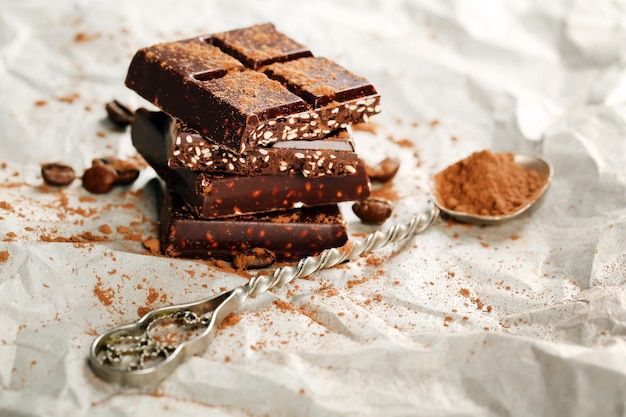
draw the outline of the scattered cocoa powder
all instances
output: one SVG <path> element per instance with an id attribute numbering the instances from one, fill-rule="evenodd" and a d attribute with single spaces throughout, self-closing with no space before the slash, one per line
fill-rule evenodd
<path id="1" fill-rule="evenodd" d="M 513 153 L 496 153 L 486 150 L 479 152 L 475 152 L 467 158 L 448 167 L 435 176 L 435 193 L 440 204 L 449 209 L 470 214 L 485 215 L 502 215 L 511 213 L 531 202 L 545 182 L 536 171 L 528 170 L 514 162 Z"/>
<path id="2" fill-rule="evenodd" d="M 325 295 L 329 297 L 331 297 L 339 295 L 339 292 L 337 288 L 329 286 L 326 286 L 321 288 L 316 292 L 318 292 Z"/>
<path id="3" fill-rule="evenodd" d="M 153 304 L 160 296 L 160 295 L 159 291 L 154 288 L 150 287 L 148 290 L 147 303 L 149 304 Z"/>
<path id="4" fill-rule="evenodd" d="M 366 257 L 365 261 L 367 265 L 378 266 L 380 266 L 383 262 L 384 260 L 377 256 L 373 254 L 370 254 L 370 255 Z"/>
<path id="5" fill-rule="evenodd" d="M 64 96 L 58 97 L 58 101 L 71 104 L 75 102 L 76 100 L 80 98 L 79 94 L 77 93 L 71 93 L 71 94 Z"/>
<path id="6" fill-rule="evenodd" d="M 273 301 L 273 304 L 278 307 L 281 311 L 294 311 L 295 309 L 296 308 L 292 305 L 282 300 L 278 299 Z"/>
<path id="7" fill-rule="evenodd" d="M 145 248 L 149 250 L 150 254 L 156 254 L 160 253 L 160 243 L 159 239 L 154 238 L 145 239 L 142 243 Z"/>
<path id="8" fill-rule="evenodd" d="M 235 313 L 231 313 L 222 320 L 223 321 L 219 324 L 218 329 L 222 329 L 228 327 L 236 325 L 241 319 L 239 315 Z"/>
<path id="9" fill-rule="evenodd" d="M 1 209 L 9 211 L 13 211 L 13 207 L 9 202 L 5 201 L 0 201 L 0 209 Z"/>
<path id="10" fill-rule="evenodd" d="M 386 183 L 379 187 L 372 188 L 370 198 L 376 198 L 385 199 L 393 202 L 399 199 L 398 191 L 395 189 L 394 185 L 391 181 L 390 183 Z"/>
<path id="11" fill-rule="evenodd" d="M 112 303 L 115 296 L 115 291 L 111 288 L 103 288 L 101 279 L 98 277 L 97 281 L 97 285 L 95 287 L 93 291 L 102 304 L 109 307 Z"/>
<path id="12" fill-rule="evenodd" d="M 378 125 L 376 123 L 370 122 L 368 123 L 362 123 L 354 124 L 351 126 L 353 131 L 362 131 L 367 132 L 372 134 L 376 134 L 378 129 Z"/>
<path id="13" fill-rule="evenodd" d="M 137 313 L 138 317 L 142 317 L 154 309 L 148 306 L 141 306 L 137 308 Z"/>
<path id="14" fill-rule="evenodd" d="M 113 232 L 111 228 L 108 224 L 103 224 L 99 227 L 99 231 L 102 233 L 106 234 L 110 234 Z"/>
<path id="15" fill-rule="evenodd" d="M 347 285 L 350 289 L 357 285 L 363 284 L 364 283 L 368 281 L 368 280 L 364 278 L 365 279 L 356 279 L 347 281 Z"/>

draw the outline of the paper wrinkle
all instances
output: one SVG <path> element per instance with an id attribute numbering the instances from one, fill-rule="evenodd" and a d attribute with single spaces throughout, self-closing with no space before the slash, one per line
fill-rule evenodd
<path id="1" fill-rule="evenodd" d="M 565 19 L 567 39 L 572 44 L 573 54 L 578 55 L 570 58 L 575 58 L 578 64 L 587 65 L 594 64 L 599 66 L 609 64 L 618 59 L 624 59 L 623 41 L 626 37 L 623 17 L 618 9 L 624 7 L 617 2 L 604 2 L 594 5 L 583 0 L 576 0 Z"/>
<path id="2" fill-rule="evenodd" d="M 541 141 L 543 134 L 557 119 L 563 115 L 564 109 L 546 97 L 530 93 L 524 94 L 518 99 L 515 111 L 518 126 L 522 134 L 526 139 L 537 142 Z"/>
<path id="3" fill-rule="evenodd" d="M 595 250 L 596 255 L 594 258 L 591 271 L 591 281 L 593 285 L 608 286 L 619 286 L 626 283 L 626 251 L 623 250 L 624 240 L 624 236 L 626 236 L 626 218 L 618 223 L 612 224 L 603 230 L 600 235 Z"/>
<path id="4" fill-rule="evenodd" d="M 15 342 L 18 333 L 19 327 L 18 323 L 9 315 L 5 313 L 0 314 L 0 334 L 2 344 L 0 346 L 0 382 L 3 387 L 9 386 L 11 379 L 14 366 L 17 349 Z"/>

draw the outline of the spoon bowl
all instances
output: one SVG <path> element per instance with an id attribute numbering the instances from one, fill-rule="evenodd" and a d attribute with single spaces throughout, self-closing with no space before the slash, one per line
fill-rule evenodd
<path id="1" fill-rule="evenodd" d="M 514 162 L 528 170 L 536 172 L 542 180 L 543 184 L 535 194 L 534 199 L 527 204 L 510 213 L 498 215 L 481 215 L 458 211 L 453 210 L 446 208 L 435 193 L 435 204 L 439 209 L 443 213 L 449 217 L 461 222 L 482 225 L 490 225 L 499 224 L 516 218 L 536 207 L 549 187 L 553 177 L 553 167 L 548 161 L 538 155 L 514 154 Z"/>

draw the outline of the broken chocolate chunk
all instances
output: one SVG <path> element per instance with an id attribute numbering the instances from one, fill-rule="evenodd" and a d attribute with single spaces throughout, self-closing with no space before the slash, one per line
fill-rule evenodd
<path id="1" fill-rule="evenodd" d="M 326 205 L 339 202 L 364 199 L 370 195 L 370 185 L 365 172 L 364 163 L 360 160 L 353 175 L 338 177 L 329 176 L 308 178 L 300 174 L 251 176 L 211 174 L 183 169 L 168 168 L 165 136 L 173 120 L 166 114 L 139 109 L 131 130 L 132 141 L 137 150 L 154 169 L 185 202 L 197 216 L 205 219 L 296 208 L 304 206 Z"/>
<path id="2" fill-rule="evenodd" d="M 349 127 L 340 129 L 324 139 L 280 141 L 274 143 L 269 147 L 253 148 L 238 154 L 208 137 L 202 135 L 180 122 L 176 122 L 166 133 L 165 139 L 167 144 L 169 166 L 212 173 L 226 173 L 240 175 L 274 175 L 300 173 L 306 177 L 335 176 L 355 175 L 359 159 L 355 150 Z"/>
<path id="3" fill-rule="evenodd" d="M 282 34 L 277 37 L 271 34 L 268 48 L 268 35 L 258 36 L 265 27 L 252 26 L 243 30 L 172 42 L 140 49 L 135 55 L 130 65 L 126 80 L 126 85 L 167 113 L 183 121 L 202 135 L 211 137 L 237 153 L 259 146 L 265 146 L 278 141 L 301 139 L 311 140 L 325 137 L 338 128 L 355 123 L 367 122 L 371 116 L 379 112 L 380 96 L 369 82 L 327 59 L 310 57 L 310 52 Z"/>

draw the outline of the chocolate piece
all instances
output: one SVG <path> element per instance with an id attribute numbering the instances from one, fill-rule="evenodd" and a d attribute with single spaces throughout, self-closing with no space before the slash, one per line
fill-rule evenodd
<path id="1" fill-rule="evenodd" d="M 369 198 L 364 200 L 355 202 L 352 206 L 354 213 L 361 219 L 363 223 L 382 225 L 391 215 L 393 210 L 393 205 L 389 200 L 378 198 Z"/>
<path id="2" fill-rule="evenodd" d="M 322 205 L 344 201 L 358 200 L 366 198 L 370 195 L 370 187 L 362 160 L 357 166 L 355 174 L 342 177 L 326 177 L 307 178 L 299 174 L 255 176 L 221 175 L 213 175 L 185 169 L 172 169 L 167 166 L 167 153 L 165 145 L 165 134 L 171 127 L 172 120 L 166 114 L 139 109 L 136 114 L 131 133 L 133 143 L 137 150 L 174 191 L 179 194 L 198 217 L 211 218 L 276 210 L 285 210 L 302 206 Z"/>
<path id="3" fill-rule="evenodd" d="M 249 27 L 216 34 L 211 37 L 211 42 L 219 47 L 224 51 L 233 56 L 250 68 L 256 70 L 264 66 L 276 62 L 280 62 L 305 57 L 312 56 L 311 52 L 308 48 L 293 40 L 277 30 L 273 24 L 269 23 L 265 23 Z"/>
<path id="4" fill-rule="evenodd" d="M 323 139 L 309 141 L 305 140 L 280 141 L 267 148 L 255 148 L 238 154 L 178 122 L 166 134 L 167 148 L 169 152 L 169 167 L 178 167 L 207 172 L 227 173 L 241 175 L 267 175 L 301 173 L 307 177 L 351 175 L 355 173 L 359 159 L 349 132 L 345 129 L 338 130 L 333 136 Z"/>
<path id="5" fill-rule="evenodd" d="M 343 246 L 347 241 L 346 225 L 337 206 L 333 205 L 306 208 L 263 214 L 237 216 L 239 217 L 206 220 L 198 219 L 190 212 L 181 199 L 172 192 L 167 192 L 162 207 L 160 226 L 161 248 L 166 256 L 204 259 L 211 258 L 230 260 L 239 253 L 250 248 L 264 248 L 272 251 L 278 260 L 296 260 L 308 255 L 315 255 L 328 248 Z"/>
<path id="6" fill-rule="evenodd" d="M 58 186 L 66 186 L 70 184 L 74 181 L 75 177 L 75 173 L 74 169 L 70 166 L 62 163 L 45 163 L 41 165 L 41 174 L 45 183 L 49 185 Z"/>
<path id="7" fill-rule="evenodd" d="M 221 144 L 239 153 L 257 146 L 265 146 L 277 141 L 285 140 L 322 138 L 342 126 L 367 121 L 370 116 L 379 112 L 379 95 L 367 81 L 323 58 L 302 58 L 295 60 L 302 52 L 293 52 L 292 48 L 269 48 L 271 52 L 266 60 L 257 59 L 268 51 L 265 36 L 255 36 L 260 31 L 255 25 L 230 36 L 228 32 L 216 35 L 173 42 L 140 49 L 133 58 L 126 79 L 126 85 L 151 102 L 204 135 L 219 140 Z M 214 45 L 221 45 L 225 51 L 244 51 L 245 56 L 237 52 L 238 56 L 255 69 L 261 62 L 275 62 L 266 68 L 266 73 L 246 68 L 237 60 Z M 280 44 L 290 44 L 282 34 Z M 269 77 L 279 79 L 283 84 Z M 277 61 L 291 60 L 283 63 Z"/>

